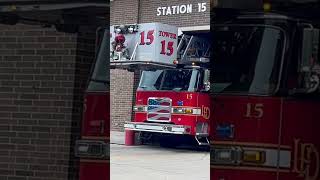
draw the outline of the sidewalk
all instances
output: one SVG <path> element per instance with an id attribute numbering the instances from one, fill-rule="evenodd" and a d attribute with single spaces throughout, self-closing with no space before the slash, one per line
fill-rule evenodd
<path id="1" fill-rule="evenodd" d="M 125 143 L 125 132 L 113 131 L 111 131 L 110 134 L 111 138 L 110 136 L 110 142 L 111 144 L 115 144 L 124 145 Z"/>

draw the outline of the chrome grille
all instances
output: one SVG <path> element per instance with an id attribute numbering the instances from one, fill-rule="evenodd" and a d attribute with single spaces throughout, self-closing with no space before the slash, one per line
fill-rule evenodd
<path id="1" fill-rule="evenodd" d="M 172 100 L 169 98 L 158 98 L 152 97 L 148 99 L 147 118 L 148 121 L 165 122 L 167 122 L 171 120 L 171 114 L 172 104 Z"/>

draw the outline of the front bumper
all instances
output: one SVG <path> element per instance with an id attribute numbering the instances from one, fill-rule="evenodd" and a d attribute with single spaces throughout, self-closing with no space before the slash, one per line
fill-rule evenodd
<path id="1" fill-rule="evenodd" d="M 126 130 L 140 131 L 151 132 L 163 133 L 172 134 L 191 134 L 191 128 L 190 126 L 178 125 L 167 124 L 153 123 L 134 122 L 129 122 L 124 125 L 124 126 Z"/>

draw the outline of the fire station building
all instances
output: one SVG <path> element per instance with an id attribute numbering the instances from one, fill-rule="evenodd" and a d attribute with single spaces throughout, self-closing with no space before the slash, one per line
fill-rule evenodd
<path id="1" fill-rule="evenodd" d="M 209 31 L 210 29 L 210 0 L 188 0 L 184 1 L 174 0 L 164 0 L 160 1 L 152 0 L 111 0 L 110 9 L 111 9 L 110 16 L 110 25 L 157 22 L 177 26 L 179 29 L 179 34 L 188 31 L 188 32 Z M 111 105 L 111 130 L 120 131 L 124 130 L 123 126 L 126 121 L 131 121 L 132 109 L 135 98 L 135 92 L 139 83 L 140 71 L 130 72 L 125 70 L 115 69 L 111 69 L 110 72 L 111 87 L 110 85 Z"/>

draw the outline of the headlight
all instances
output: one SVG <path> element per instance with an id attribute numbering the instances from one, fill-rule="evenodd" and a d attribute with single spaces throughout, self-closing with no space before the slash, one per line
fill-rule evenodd
<path id="1" fill-rule="evenodd" d="M 189 108 L 179 107 L 175 107 L 173 108 L 172 109 L 172 113 L 181 114 L 190 114 L 197 115 L 201 115 L 201 109 L 199 108 Z"/>
<path id="2" fill-rule="evenodd" d="M 223 165 L 243 165 L 248 164 L 252 165 L 254 164 L 259 165 L 263 165 L 266 161 L 266 151 L 262 150 L 251 149 L 247 149 L 242 147 L 234 146 L 217 147 L 213 146 L 211 150 L 211 162 L 212 164 Z"/>
<path id="3" fill-rule="evenodd" d="M 253 150 L 244 150 L 242 154 L 242 161 L 245 163 L 255 163 L 260 164 L 265 162 L 265 152 L 261 151 Z"/>
<path id="4" fill-rule="evenodd" d="M 211 153 L 211 158 L 212 164 L 224 164 L 235 165 L 239 164 L 241 155 L 241 151 L 239 149 L 232 147 L 228 147 L 222 148 L 224 147 L 220 147 L 218 148 L 212 148 Z"/>
<path id="5" fill-rule="evenodd" d="M 134 112 L 146 112 L 147 110 L 146 106 L 134 106 L 133 109 Z"/>
<path id="6" fill-rule="evenodd" d="M 185 109 L 183 108 L 173 108 L 172 111 L 174 113 L 184 114 L 185 113 Z"/>
<path id="7" fill-rule="evenodd" d="M 193 109 L 189 108 L 186 108 L 185 111 L 186 114 L 192 114 L 193 113 Z"/>

